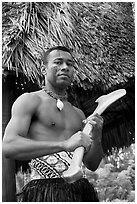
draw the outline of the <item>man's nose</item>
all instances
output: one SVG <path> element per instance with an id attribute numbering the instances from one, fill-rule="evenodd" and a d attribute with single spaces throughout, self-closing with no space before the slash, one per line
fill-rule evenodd
<path id="1" fill-rule="evenodd" d="M 65 61 L 62 65 L 61 70 L 69 71 L 69 70 L 68 66 L 66 62 Z"/>

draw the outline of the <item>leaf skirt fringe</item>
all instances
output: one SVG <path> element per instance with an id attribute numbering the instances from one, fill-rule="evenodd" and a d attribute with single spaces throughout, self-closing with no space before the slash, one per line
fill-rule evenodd
<path id="1" fill-rule="evenodd" d="M 21 193 L 17 195 L 17 198 L 18 202 L 90 202 L 99 202 L 97 194 L 92 184 L 89 183 L 87 179 L 83 178 L 73 183 L 69 184 L 64 181 L 64 179 L 60 178 L 55 178 L 53 179 L 39 179 L 30 181 L 26 186 L 24 186 Z"/>

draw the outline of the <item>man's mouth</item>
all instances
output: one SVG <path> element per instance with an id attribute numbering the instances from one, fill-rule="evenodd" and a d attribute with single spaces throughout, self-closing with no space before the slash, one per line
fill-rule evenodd
<path id="1" fill-rule="evenodd" d="M 58 76 L 61 76 L 69 78 L 69 75 L 65 74 L 61 74 Z"/>

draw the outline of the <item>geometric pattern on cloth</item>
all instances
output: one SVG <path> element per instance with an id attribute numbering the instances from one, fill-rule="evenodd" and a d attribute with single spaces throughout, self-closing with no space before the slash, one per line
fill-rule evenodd
<path id="1" fill-rule="evenodd" d="M 35 179 L 46 178 L 62 178 L 62 173 L 67 170 L 70 165 L 71 160 L 73 156 L 73 153 L 71 152 L 67 152 L 61 151 L 63 152 L 60 152 L 48 155 L 38 158 L 32 159 L 30 163 L 29 163 L 31 170 L 31 180 Z"/>

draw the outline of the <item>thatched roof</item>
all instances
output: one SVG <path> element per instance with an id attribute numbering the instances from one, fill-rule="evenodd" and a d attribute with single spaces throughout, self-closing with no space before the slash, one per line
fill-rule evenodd
<path id="1" fill-rule="evenodd" d="M 3 63 L 10 69 L 22 70 L 25 75 L 33 79 L 38 79 L 41 74 L 40 68 L 41 62 L 41 55 L 43 48 L 46 49 L 55 45 L 65 45 L 72 48 L 76 61 L 75 67 L 76 71 L 75 83 L 84 88 L 85 89 L 92 89 L 94 85 L 99 87 L 105 91 L 115 85 L 127 82 L 129 78 L 134 76 L 134 47 L 135 43 L 134 30 L 134 20 L 133 3 L 127 2 L 57 2 L 59 3 L 51 2 L 3 2 Z"/>

